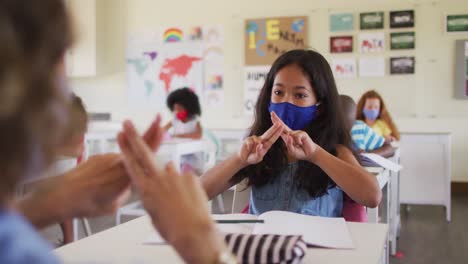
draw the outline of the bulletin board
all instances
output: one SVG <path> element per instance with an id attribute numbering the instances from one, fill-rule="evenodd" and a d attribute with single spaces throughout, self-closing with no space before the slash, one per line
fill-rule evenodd
<path id="1" fill-rule="evenodd" d="M 286 52 L 293 49 L 303 49 L 308 47 L 308 33 L 307 17 L 303 16 L 298 16 L 294 17 L 278 17 L 258 19 L 248 19 L 245 23 L 245 65 L 251 66 L 266 65 L 271 65 L 275 61 L 277 57 Z"/>
<path id="2" fill-rule="evenodd" d="M 455 57 L 455 98 L 468 100 L 468 39 L 464 40 L 456 40 Z"/>

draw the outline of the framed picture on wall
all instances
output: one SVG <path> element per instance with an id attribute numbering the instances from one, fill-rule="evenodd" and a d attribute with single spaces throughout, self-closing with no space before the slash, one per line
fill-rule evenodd
<path id="1" fill-rule="evenodd" d="M 415 58 L 413 57 L 393 57 L 391 58 L 390 59 L 390 74 L 394 75 L 397 74 L 414 74 L 415 72 Z"/>
<path id="2" fill-rule="evenodd" d="M 356 63 L 356 59 L 352 58 L 341 58 L 339 59 L 333 59 L 331 62 L 331 66 L 333 73 L 334 77 L 338 79 L 351 78 L 355 78 L 357 73 L 356 70 L 357 70 Z"/>
<path id="3" fill-rule="evenodd" d="M 345 31 L 350 31 L 354 30 L 354 17 L 352 13 L 343 13 L 339 14 L 331 14 L 330 17 L 330 31 L 332 32 Z"/>
<path id="4" fill-rule="evenodd" d="M 457 14 L 453 15 L 446 15 L 445 20 L 445 31 L 449 33 L 464 32 L 468 32 L 468 14 Z"/>
<path id="5" fill-rule="evenodd" d="M 390 28 L 403 28 L 414 27 L 414 20 L 415 22 L 414 15 L 414 11 L 412 10 L 405 10 L 401 11 L 391 11 L 389 16 L 390 20 Z"/>
<path id="6" fill-rule="evenodd" d="M 370 53 L 383 52 L 385 49 L 385 34 L 382 32 L 378 32 L 374 33 L 360 33 L 359 36 L 359 49 L 361 53 Z"/>
<path id="7" fill-rule="evenodd" d="M 360 29 L 362 30 L 379 29 L 383 29 L 384 27 L 384 12 L 370 12 L 366 13 L 360 13 Z"/>
<path id="8" fill-rule="evenodd" d="M 342 53 L 353 52 L 353 37 L 351 36 L 337 36 L 333 37 L 330 37 L 330 52 L 333 53 Z"/>
<path id="9" fill-rule="evenodd" d="M 410 49 L 414 49 L 415 47 L 415 32 L 393 32 L 395 33 L 390 33 L 390 46 L 391 50 Z"/>

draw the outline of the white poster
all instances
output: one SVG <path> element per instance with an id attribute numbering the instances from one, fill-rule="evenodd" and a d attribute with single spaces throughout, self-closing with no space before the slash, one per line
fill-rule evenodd
<path id="1" fill-rule="evenodd" d="M 270 66 L 246 66 L 244 69 L 245 76 L 244 85 L 244 101 L 243 106 L 245 115 L 253 115 L 255 107 L 258 97 L 259 93 L 263 86 L 265 82 L 268 73 L 270 69 Z"/>
<path id="2" fill-rule="evenodd" d="M 359 75 L 362 77 L 383 77 L 385 74 L 385 61 L 384 57 L 374 57 L 372 58 L 361 58 L 359 61 Z"/>
<path id="3" fill-rule="evenodd" d="M 204 102 L 210 106 L 218 106 L 224 104 L 224 57 L 223 50 L 224 40 L 223 31 L 221 26 L 206 26 L 202 28 L 202 34 L 204 49 L 203 54 L 205 70 L 204 73 L 204 81 L 205 85 L 204 90 Z"/>
<path id="4" fill-rule="evenodd" d="M 359 48 L 361 53 L 368 53 L 383 52 L 385 48 L 385 36 L 383 32 L 378 32 L 380 33 L 360 33 L 359 36 Z"/>
<path id="5" fill-rule="evenodd" d="M 356 60 L 354 59 L 349 58 L 345 59 L 333 59 L 331 65 L 334 76 L 336 79 L 351 78 L 355 78 L 356 76 Z"/>

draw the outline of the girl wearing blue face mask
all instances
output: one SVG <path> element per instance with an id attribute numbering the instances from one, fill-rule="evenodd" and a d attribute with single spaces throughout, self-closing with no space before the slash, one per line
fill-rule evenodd
<path id="1" fill-rule="evenodd" d="M 363 94 L 358 102 L 357 107 L 356 119 L 364 121 L 367 125 L 371 127 L 375 132 L 385 138 L 386 142 L 397 141 L 400 139 L 400 134 L 389 113 L 384 102 L 382 97 L 376 91 L 372 90 Z"/>
<path id="2" fill-rule="evenodd" d="M 208 171 L 201 179 L 209 198 L 214 197 L 231 186 L 245 179 L 252 188 L 248 211 L 253 214 L 259 214 L 273 210 L 279 210 L 311 215 L 334 217 L 342 217 L 343 191 L 354 200 L 368 207 L 374 207 L 379 204 L 382 194 L 375 178 L 361 167 L 350 149 L 350 136 L 345 124 L 334 79 L 330 67 L 325 58 L 315 51 L 303 50 L 293 50 L 282 55 L 273 64 L 258 98 L 255 113 L 255 119 L 248 136 L 244 141 L 239 152 Z"/>

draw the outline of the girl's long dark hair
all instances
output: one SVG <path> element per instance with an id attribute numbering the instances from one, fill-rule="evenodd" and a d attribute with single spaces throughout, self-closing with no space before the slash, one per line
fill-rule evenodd
<path id="1" fill-rule="evenodd" d="M 346 127 L 336 86 L 330 66 L 324 57 L 317 52 L 310 50 L 292 50 L 280 56 L 273 64 L 268 74 L 264 85 L 260 92 L 255 109 L 255 121 L 250 129 L 249 136 L 255 135 L 260 136 L 273 125 L 268 108 L 271 98 L 272 88 L 276 74 L 285 67 L 291 65 L 298 65 L 309 80 L 319 103 L 317 118 L 304 129 L 315 143 L 331 154 L 336 155 L 336 146 L 340 144 L 350 148 L 350 134 Z M 239 182 L 247 177 L 249 185 L 260 186 L 272 181 L 279 175 L 279 170 L 287 165 L 287 151 L 284 143 L 280 138 L 271 148 L 260 163 L 246 167 L 233 176 L 231 182 Z M 305 161 L 300 161 L 298 169 L 294 179 L 300 188 L 307 190 L 312 197 L 317 197 L 323 195 L 327 189 L 336 185 L 326 173 L 316 165 Z"/>

